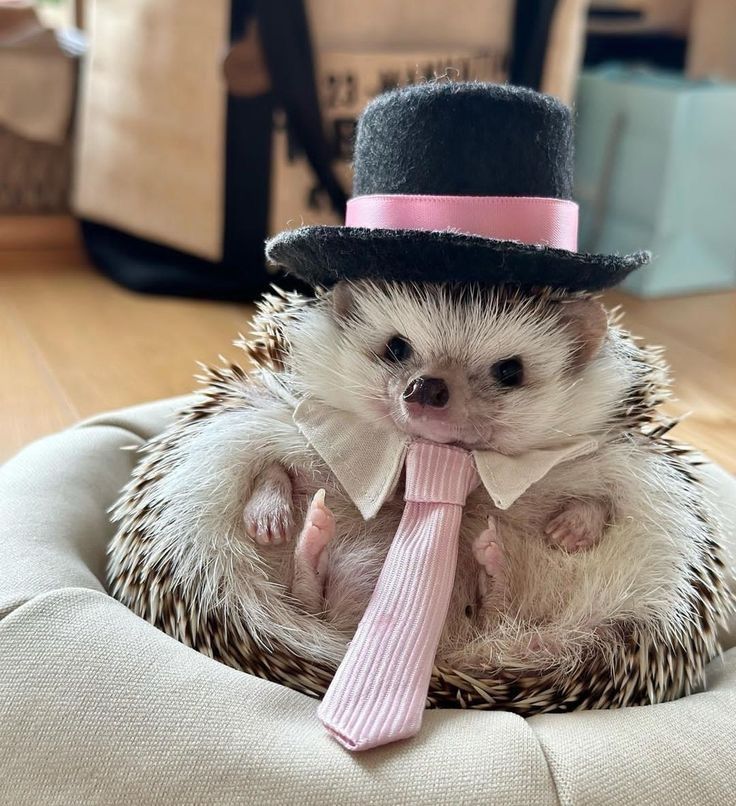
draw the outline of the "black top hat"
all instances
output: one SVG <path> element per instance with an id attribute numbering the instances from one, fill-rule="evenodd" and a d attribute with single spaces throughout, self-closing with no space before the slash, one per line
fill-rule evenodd
<path id="1" fill-rule="evenodd" d="M 266 244 L 267 259 L 313 285 L 328 286 L 341 279 L 367 278 L 422 282 L 474 282 L 489 285 L 545 286 L 573 291 L 598 290 L 614 285 L 650 259 L 645 251 L 626 256 L 577 253 L 577 206 L 572 202 L 573 132 L 571 111 L 554 98 L 522 88 L 478 83 L 429 83 L 393 91 L 378 97 L 366 108 L 358 124 L 354 160 L 354 198 L 349 202 L 345 227 L 310 226 L 280 233 Z"/>

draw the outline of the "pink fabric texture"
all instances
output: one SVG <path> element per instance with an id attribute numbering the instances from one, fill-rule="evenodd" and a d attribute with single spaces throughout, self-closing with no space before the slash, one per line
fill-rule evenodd
<path id="1" fill-rule="evenodd" d="M 443 231 L 447 230 L 499 240 L 507 240 L 577 251 L 578 205 L 570 200 L 539 197 L 494 197 L 407 195 L 396 194 L 359 196 L 348 201 L 345 226 L 381 229 Z"/>
<path id="2" fill-rule="evenodd" d="M 344 658 L 318 710 L 318 716 L 333 737 L 349 750 L 364 750 L 415 735 L 420 728 L 432 669 L 454 582 L 462 508 L 469 492 L 479 482 L 471 454 L 456 447 L 416 441 L 409 446 L 406 461 L 406 506 L 371 599 Z"/>

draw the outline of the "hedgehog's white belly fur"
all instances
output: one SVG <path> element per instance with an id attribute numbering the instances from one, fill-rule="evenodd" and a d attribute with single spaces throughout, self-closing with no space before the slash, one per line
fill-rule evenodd
<path id="1" fill-rule="evenodd" d="M 454 666 L 556 669 L 568 674 L 594 645 L 616 648 L 622 634 L 610 627 L 633 621 L 655 633 L 682 626 L 689 595 L 685 589 L 706 533 L 695 512 L 696 487 L 686 482 L 666 458 L 649 449 L 644 439 L 605 445 L 595 454 L 557 467 L 506 512 L 495 511 L 483 490 L 474 491 L 466 506 L 461 533 L 456 584 L 438 656 Z M 284 413 L 280 423 L 272 414 L 262 420 L 252 411 L 228 411 L 201 423 L 178 445 L 171 469 L 150 491 L 159 502 L 166 501 L 165 516 L 157 521 L 155 539 L 145 550 L 172 559 L 176 582 L 193 591 L 203 608 L 219 605 L 241 613 L 251 631 L 266 644 L 273 639 L 316 661 L 338 661 L 368 601 L 401 514 L 401 496 L 386 504 L 376 520 L 365 523 Z M 292 573 L 293 545 L 265 548 L 255 545 L 245 534 L 241 513 L 255 472 L 253 457 L 289 464 L 298 479 L 297 504 L 303 514 L 312 493 L 321 486 L 327 487 L 327 501 L 336 516 L 337 536 L 331 545 L 324 617 L 320 619 L 300 613 L 283 593 Z M 613 502 L 616 518 L 599 543 L 586 551 L 571 554 L 549 547 L 542 538 L 542 525 L 565 499 L 572 497 L 605 497 Z M 484 607 L 478 607 L 479 568 L 470 547 L 491 513 L 497 517 L 506 559 L 506 580 L 502 596 L 492 592 Z"/>

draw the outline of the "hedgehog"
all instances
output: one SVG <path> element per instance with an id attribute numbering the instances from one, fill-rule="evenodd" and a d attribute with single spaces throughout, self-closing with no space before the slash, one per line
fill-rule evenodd
<path id="1" fill-rule="evenodd" d="M 306 295 L 274 289 L 258 306 L 250 337 L 236 340 L 255 367 L 249 372 L 233 362 L 204 368 L 199 392 L 172 425 L 141 448 L 141 457 L 111 514 L 117 528 L 108 551 L 108 587 L 114 597 L 165 633 L 219 662 L 319 698 L 325 693 L 368 601 L 401 514 L 401 485 L 373 520 L 365 520 L 292 421 L 293 410 L 304 396 L 420 438 L 509 453 L 555 445 L 569 436 L 595 438 L 597 450 L 555 467 L 505 511 L 498 510 L 482 488 L 471 493 L 464 511 L 455 585 L 429 688 L 427 706 L 507 710 L 522 715 L 650 704 L 676 699 L 705 685 L 705 665 L 719 653 L 718 630 L 734 608 L 719 523 L 701 487 L 697 455 L 671 438 L 674 423 L 660 411 L 669 393 L 668 371 L 659 349 L 643 346 L 623 328 L 619 311 L 607 311 L 594 293 L 557 293 L 551 289 L 353 280 Z"/>

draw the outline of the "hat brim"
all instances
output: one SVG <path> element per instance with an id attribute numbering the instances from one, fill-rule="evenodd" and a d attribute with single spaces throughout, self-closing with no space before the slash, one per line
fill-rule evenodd
<path id="1" fill-rule="evenodd" d="M 283 232 L 266 242 L 266 256 L 270 262 L 314 286 L 330 286 L 341 280 L 367 279 L 424 283 L 443 283 L 452 282 L 529 287 L 547 287 L 572 291 L 599 291 L 616 285 L 633 271 L 649 262 L 649 252 L 637 252 L 626 256 L 590 254 L 510 241 L 496 240 L 448 231 L 390 230 L 329 226 L 308 226 Z"/>

